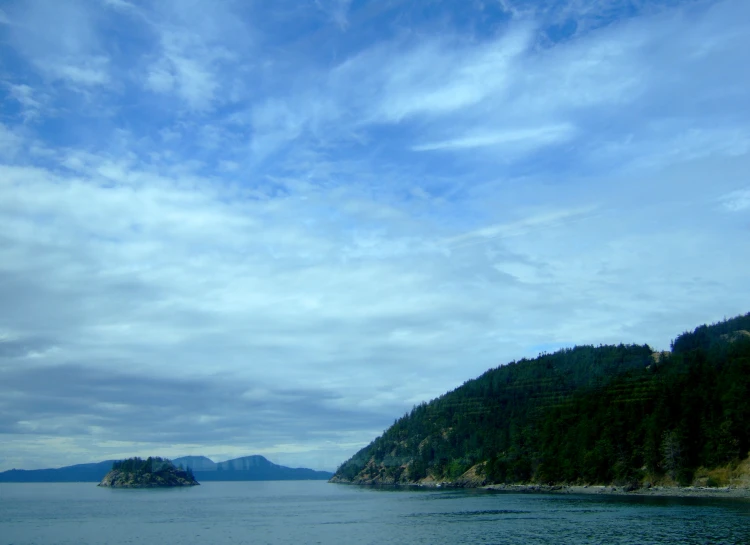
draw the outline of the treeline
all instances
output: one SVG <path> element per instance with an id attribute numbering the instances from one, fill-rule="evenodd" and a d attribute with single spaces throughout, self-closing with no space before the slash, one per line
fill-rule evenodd
<path id="1" fill-rule="evenodd" d="M 127 459 L 113 462 L 112 466 L 112 470 L 118 470 L 122 472 L 131 473 L 138 475 L 152 474 L 156 474 L 169 471 L 179 470 L 179 472 L 184 472 L 189 479 L 195 479 L 191 467 L 183 468 L 181 464 L 179 468 L 175 467 L 171 460 L 159 457 L 149 457 L 145 460 L 137 457 Z"/>
<path id="2" fill-rule="evenodd" d="M 713 467 L 747 456 L 750 445 L 750 314 L 682 334 L 672 344 L 672 353 L 654 354 L 648 345 L 582 346 L 511 363 L 490 371 L 435 400 L 416 407 L 338 469 L 335 478 L 357 482 L 403 483 L 417 481 L 429 476 L 439 480 L 455 480 L 473 466 L 483 481 L 496 483 L 541 482 L 635 482 L 667 476 L 682 484 L 690 482 L 697 467 Z"/>

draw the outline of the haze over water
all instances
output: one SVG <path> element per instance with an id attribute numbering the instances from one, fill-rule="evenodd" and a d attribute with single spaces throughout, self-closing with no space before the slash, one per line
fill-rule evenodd
<path id="1" fill-rule="evenodd" d="M 490 493 L 476 490 L 373 489 L 311 481 L 286 482 L 214 482 L 187 489 L 117 490 L 97 488 L 93 483 L 0 484 L 0 545 L 163 543 L 265 544 L 344 543 L 352 545 L 390 543 L 427 544 L 485 543 L 504 544 L 668 544 L 743 544 L 750 543 L 750 501 L 730 500 Z"/>

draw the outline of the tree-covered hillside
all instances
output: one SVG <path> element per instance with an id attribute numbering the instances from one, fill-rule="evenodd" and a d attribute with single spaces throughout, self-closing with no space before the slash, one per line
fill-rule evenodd
<path id="1" fill-rule="evenodd" d="M 178 469 L 171 460 L 166 459 L 159 457 L 149 457 L 145 460 L 138 457 L 122 460 L 114 461 L 112 465 L 112 470 L 139 475 L 148 474 L 156 474 L 166 472 L 175 471 L 184 472 L 189 480 L 194 480 L 194 476 L 192 470 L 189 466 L 184 469 L 181 464 Z"/>
<path id="2" fill-rule="evenodd" d="M 647 345 L 589 346 L 577 347 L 501 366 L 428 403 L 421 404 L 393 424 L 387 431 L 341 466 L 332 479 L 337 482 L 378 483 L 407 483 L 428 480 L 498 483 L 541 482 L 633 483 L 667 478 L 683 484 L 692 481 L 696 469 L 715 467 L 747 456 L 750 440 L 750 314 L 682 334 L 672 344 L 672 352 L 654 353 Z"/>

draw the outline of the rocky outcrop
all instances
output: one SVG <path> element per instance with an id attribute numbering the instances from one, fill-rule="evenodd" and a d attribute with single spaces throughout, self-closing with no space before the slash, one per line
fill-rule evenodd
<path id="1" fill-rule="evenodd" d="M 486 463 L 483 462 L 472 467 L 453 482 L 454 486 L 466 488 L 476 488 L 484 486 L 488 484 L 485 473 L 485 469 Z"/>
<path id="2" fill-rule="evenodd" d="M 746 330 L 738 330 L 731 333 L 721 335 L 721 339 L 730 343 L 733 343 L 743 339 L 750 339 L 750 332 Z"/>
<path id="3" fill-rule="evenodd" d="M 158 488 L 173 487 L 194 486 L 200 484 L 187 472 L 174 466 L 152 473 L 136 472 L 117 470 L 112 470 L 101 481 L 98 486 L 116 488 Z"/>

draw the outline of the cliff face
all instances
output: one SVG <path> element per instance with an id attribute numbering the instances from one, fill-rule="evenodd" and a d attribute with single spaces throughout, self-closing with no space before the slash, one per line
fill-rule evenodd
<path id="1" fill-rule="evenodd" d="M 110 471 L 102 480 L 98 486 L 104 487 L 121 488 L 154 488 L 171 487 L 194 486 L 200 484 L 193 478 L 186 471 L 172 467 L 155 473 L 150 473 L 116 470 Z"/>

